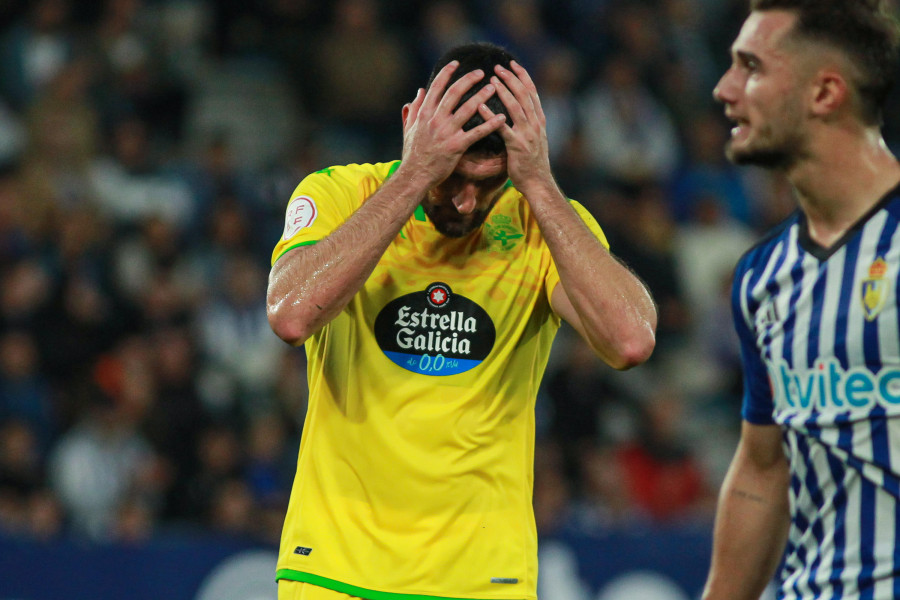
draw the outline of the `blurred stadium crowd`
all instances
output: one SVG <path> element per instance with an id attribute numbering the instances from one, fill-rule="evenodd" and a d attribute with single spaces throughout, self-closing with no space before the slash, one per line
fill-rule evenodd
<path id="1" fill-rule="evenodd" d="M 401 155 L 400 108 L 424 82 L 430 65 L 449 45 L 482 38 L 508 46 L 536 77 L 547 117 L 552 159 L 561 187 L 595 213 L 617 254 L 649 283 L 661 311 L 658 350 L 647 366 L 622 374 L 605 369 L 567 329 L 557 343 L 539 400 L 535 503 L 540 530 L 710 519 L 713 498 L 734 445 L 739 420 L 740 382 L 728 304 L 730 269 L 755 238 L 793 208 L 784 182 L 753 170 L 736 170 L 721 155 L 729 127 L 710 92 L 728 63 L 727 49 L 746 11 L 744 0 L 214 0 L 10 0 L 0 3 L 0 530 L 4 535 L 138 541 L 170 529 L 222 533 L 276 542 L 291 483 L 306 402 L 304 353 L 283 344 L 268 329 L 264 307 L 267 268 L 292 189 L 305 174 L 336 163 L 389 161 Z"/>

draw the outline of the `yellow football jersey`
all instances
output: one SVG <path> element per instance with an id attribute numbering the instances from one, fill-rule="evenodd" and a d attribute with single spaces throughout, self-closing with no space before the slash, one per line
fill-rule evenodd
<path id="1" fill-rule="evenodd" d="M 402 228 L 359 293 L 336 318 L 306 342 L 310 394 L 296 474 L 282 538 L 276 577 L 312 583 L 356 596 L 380 600 L 425 597 L 480 599 L 532 599 L 536 597 L 537 538 L 532 508 L 535 399 L 560 319 L 552 312 L 548 298 L 560 279 L 527 200 L 509 183 L 482 227 L 464 238 L 449 238 L 437 232 L 420 207 Z M 392 163 L 332 167 L 311 175 L 299 184 L 287 209 L 284 235 L 273 252 L 273 263 L 292 248 L 320 241 L 349 217 L 400 164 Z M 607 242 L 596 222 L 580 204 L 571 204 L 605 246 Z"/>

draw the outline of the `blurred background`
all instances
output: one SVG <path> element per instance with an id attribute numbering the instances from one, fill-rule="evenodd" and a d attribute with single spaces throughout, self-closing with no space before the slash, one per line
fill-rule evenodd
<path id="1" fill-rule="evenodd" d="M 541 600 L 683 599 L 698 596 L 706 572 L 716 494 L 738 437 L 741 380 L 728 299 L 733 264 L 759 235 L 794 209 L 784 181 L 755 169 L 736 169 L 722 158 L 729 126 L 710 96 L 747 9 L 744 0 L 106 0 L 4 0 L 0 2 L 0 599 L 91 598 L 274 599 L 274 555 L 290 488 L 306 405 L 305 356 L 276 339 L 266 323 L 264 298 L 271 251 L 282 232 L 284 209 L 296 184 L 308 173 L 334 164 L 389 161 L 401 157 L 400 109 L 425 82 L 433 60 L 454 44 L 486 39 L 509 47 L 536 78 L 547 118 L 551 157 L 561 187 L 596 215 L 617 254 L 648 283 L 661 309 L 657 352 L 647 365 L 623 374 L 606 369 L 567 328 L 558 339 L 539 399 L 534 505 L 541 538 Z M 892 146 L 900 133 L 900 99 L 894 96 L 887 111 L 885 135 Z"/>

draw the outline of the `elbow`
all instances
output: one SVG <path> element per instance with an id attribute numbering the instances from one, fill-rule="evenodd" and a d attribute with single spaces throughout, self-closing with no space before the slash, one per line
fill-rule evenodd
<path id="1" fill-rule="evenodd" d="M 297 346 L 302 345 L 312 332 L 305 326 L 305 321 L 292 311 L 288 311 L 278 303 L 274 303 L 270 301 L 267 305 L 267 315 L 269 324 L 272 330 L 280 339 L 293 346 Z"/>
<path id="2" fill-rule="evenodd" d="M 656 342 L 655 333 L 651 330 L 645 334 L 628 339 L 618 348 L 615 357 L 607 361 L 612 367 L 620 371 L 624 371 L 640 365 L 647 361 L 654 351 Z"/>

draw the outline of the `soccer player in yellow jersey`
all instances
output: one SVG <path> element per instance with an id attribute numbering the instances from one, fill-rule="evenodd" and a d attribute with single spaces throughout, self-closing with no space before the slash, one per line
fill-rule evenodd
<path id="1" fill-rule="evenodd" d="M 435 67 L 431 80 L 402 111 L 404 141 L 401 161 L 327 168 L 302 180 L 287 207 L 284 235 L 275 248 L 268 292 L 269 321 L 277 335 L 293 345 L 305 344 L 309 363 L 310 400 L 277 568 L 280 600 L 325 600 L 352 597 L 374 599 L 536 599 L 537 539 L 531 504 L 534 443 L 534 401 L 560 319 L 569 322 L 605 362 L 623 370 L 645 361 L 655 345 L 656 308 L 644 284 L 610 254 L 599 226 L 581 206 L 562 195 L 551 174 L 542 106 L 530 76 L 504 49 L 486 44 L 471 44 L 451 50 Z"/>

